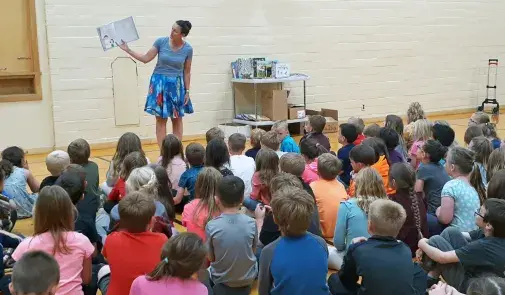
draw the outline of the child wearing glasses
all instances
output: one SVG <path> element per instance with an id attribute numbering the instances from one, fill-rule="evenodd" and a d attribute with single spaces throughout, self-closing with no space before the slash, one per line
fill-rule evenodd
<path id="1" fill-rule="evenodd" d="M 486 200 L 479 210 L 475 212 L 475 222 L 479 229 L 469 232 L 461 232 L 457 227 L 449 227 L 444 230 L 441 235 L 433 236 L 429 239 L 421 239 L 418 244 L 419 248 L 418 254 L 426 256 L 422 259 L 423 268 L 428 272 L 428 288 L 438 282 L 440 275 L 450 285 L 460 292 L 465 293 L 472 278 L 487 276 L 496 276 L 503 277 L 505 269 L 505 200 L 492 198 Z"/>

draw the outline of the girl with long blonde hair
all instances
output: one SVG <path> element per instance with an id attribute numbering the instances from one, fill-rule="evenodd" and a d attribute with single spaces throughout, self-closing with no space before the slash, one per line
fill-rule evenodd
<path id="1" fill-rule="evenodd" d="M 182 224 L 187 228 L 188 232 L 195 232 L 204 242 L 206 237 L 205 232 L 205 228 L 206 224 L 220 213 L 214 198 L 219 182 L 222 178 L 222 174 L 216 169 L 212 167 L 206 167 L 201 170 L 198 176 L 195 186 L 195 199 L 185 205 L 182 215 Z"/>
<path id="2" fill-rule="evenodd" d="M 354 238 L 361 237 L 369 237 L 368 228 L 368 213 L 371 203 L 378 199 L 386 199 L 387 197 L 382 178 L 374 168 L 367 167 L 360 170 L 355 179 L 356 187 L 356 197 L 350 199 L 341 203 L 339 208 L 333 241 L 336 249 L 340 257 L 340 263 L 335 263 L 341 265 L 342 259 L 348 247 Z M 341 267 L 337 265 L 339 269 Z"/>
<path id="3" fill-rule="evenodd" d="M 413 125 L 413 133 L 412 131 L 413 142 L 409 152 L 410 163 L 414 169 L 417 169 L 420 163 L 421 158 L 421 151 L 422 147 L 427 140 L 431 139 L 433 135 L 432 128 L 432 123 L 425 119 L 421 119 L 416 121 Z"/>

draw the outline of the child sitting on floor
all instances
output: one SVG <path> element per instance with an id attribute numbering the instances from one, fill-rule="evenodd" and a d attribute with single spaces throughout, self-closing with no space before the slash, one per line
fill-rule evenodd
<path id="1" fill-rule="evenodd" d="M 252 191 L 250 195 L 250 201 L 246 201 L 245 205 L 248 209 L 253 210 L 255 209 L 257 204 L 261 203 L 265 205 L 269 205 L 271 199 L 270 186 L 270 182 L 273 177 L 278 173 L 279 169 L 279 159 L 276 153 L 269 149 L 261 149 L 258 153 L 256 159 L 256 171 L 253 175 L 252 180 Z"/>
<path id="2" fill-rule="evenodd" d="M 258 291 L 259 295 L 268 294 L 288 294 L 292 295 L 303 294 L 319 295 L 328 294 L 328 287 L 326 283 L 328 260 L 328 253 L 326 243 L 323 239 L 307 232 L 313 211 L 315 210 L 312 198 L 308 193 L 298 188 L 287 187 L 276 192 L 272 202 L 272 211 L 274 220 L 281 230 L 282 236 L 274 242 L 265 247 L 261 254 Z"/>
<path id="3" fill-rule="evenodd" d="M 343 184 L 336 179 L 342 168 L 342 163 L 337 157 L 329 153 L 325 153 L 318 157 L 318 172 L 320 179 L 311 183 L 310 186 L 314 194 L 320 219 L 323 238 L 332 239 L 334 234 L 338 210 L 341 202 L 347 199 L 347 193 Z"/>
<path id="4" fill-rule="evenodd" d="M 261 147 L 263 148 L 265 147 L 271 149 L 276 152 L 279 158 L 286 153 L 279 150 L 280 146 L 280 141 L 275 131 L 267 131 L 261 138 Z"/>
<path id="5" fill-rule="evenodd" d="M 55 184 L 56 185 L 63 188 L 69 196 L 74 206 L 84 197 L 85 187 L 86 185 L 85 180 L 84 173 L 74 172 L 64 172 L 58 179 Z M 95 220 L 90 216 L 84 212 L 79 212 L 77 208 L 77 215 L 74 222 L 74 230 L 86 236 L 96 249 L 102 249 L 97 247 L 99 240 L 99 238 L 95 224 Z"/>
<path id="6" fill-rule="evenodd" d="M 208 295 L 208 290 L 204 285 L 191 277 L 201 268 L 207 253 L 205 245 L 202 240 L 196 234 L 190 233 L 182 233 L 170 239 L 163 247 L 160 261 L 156 267 L 151 273 L 137 277 L 133 282 L 130 291 L 129 295 L 140 295 L 163 294 L 182 295 L 186 294 L 197 295 Z"/>
<path id="7" fill-rule="evenodd" d="M 353 170 L 351 174 L 351 179 L 350 184 L 347 191 L 350 197 L 355 197 L 355 182 L 354 177 L 358 174 L 360 170 L 366 167 L 370 167 L 376 163 L 376 155 L 374 150 L 371 146 L 361 144 L 355 147 L 350 151 L 349 156 L 351 164 Z"/>
<path id="8" fill-rule="evenodd" d="M 453 287 L 446 284 L 447 283 L 440 282 L 436 285 L 433 285 L 429 292 L 429 295 L 448 295 L 446 294 L 455 295 L 472 295 L 493 294 L 497 295 L 505 293 L 505 279 L 498 277 L 483 277 L 472 280 L 465 294 L 459 292 Z"/>
<path id="9" fill-rule="evenodd" d="M 470 117 L 468 125 L 470 127 L 474 126 L 478 126 L 482 128 L 483 135 L 490 140 L 494 149 L 500 148 L 501 141 L 497 135 L 496 128 L 496 124 L 492 123 L 491 122 L 489 115 L 484 112 L 476 112 Z M 476 129 L 473 130 L 476 131 Z"/>
<path id="10" fill-rule="evenodd" d="M 198 176 L 204 166 L 205 148 L 201 144 L 197 143 L 190 143 L 186 148 L 186 157 L 190 168 L 185 171 L 181 176 L 179 182 L 179 186 L 176 197 L 174 199 L 174 203 L 177 205 L 181 203 L 186 204 L 195 198 L 195 185 Z M 184 200 L 184 195 L 186 191 L 190 194 L 188 200 Z"/>
<path id="11" fill-rule="evenodd" d="M 363 134 L 365 127 L 365 125 L 363 119 L 356 117 L 350 117 L 347 122 L 349 124 L 355 125 L 358 135 L 356 139 L 353 143 L 354 145 L 358 145 L 362 143 L 362 141 L 366 138 L 364 134 Z"/>
<path id="12" fill-rule="evenodd" d="M 328 138 L 323 132 L 324 128 L 326 124 L 326 120 L 323 116 L 319 115 L 314 115 L 310 116 L 308 121 L 305 125 L 306 134 L 301 138 L 300 143 L 304 140 L 309 138 L 314 140 L 321 145 L 328 151 L 332 149 Z"/>
<path id="13" fill-rule="evenodd" d="M 473 170 L 478 168 L 474 160 L 474 155 L 471 151 L 461 147 L 456 147 L 449 150 L 446 163 L 445 168 L 452 180 L 449 180 L 444 186 L 441 192 L 441 206 L 435 211 L 439 222 L 445 225 L 456 227 L 463 231 L 469 231 L 475 229 L 473 213 L 477 211 L 481 204 L 483 196 L 479 195 L 479 192 L 483 192 L 482 183 L 481 179 L 472 179 L 471 175 Z"/>
<path id="14" fill-rule="evenodd" d="M 161 155 L 158 160 L 158 164 L 165 168 L 169 177 L 170 183 L 171 183 L 172 195 L 176 196 L 179 188 L 179 182 L 182 174 L 186 171 L 187 167 L 186 163 L 184 160 L 183 144 L 176 136 L 172 134 L 168 134 L 163 140 L 161 150 Z"/>
<path id="15" fill-rule="evenodd" d="M 468 126 L 476 126 L 488 123 L 490 122 L 490 118 L 489 115 L 484 112 L 479 111 L 474 113 L 473 113 L 468 122 Z"/>
<path id="16" fill-rule="evenodd" d="M 125 157 L 122 163 L 121 171 L 118 179 L 114 187 L 111 191 L 108 196 L 108 202 L 104 203 L 104 208 L 107 213 L 109 213 L 113 206 L 117 204 L 126 194 L 126 180 L 134 169 L 142 167 L 147 165 L 147 161 L 144 155 L 139 152 L 132 152 Z"/>
<path id="17" fill-rule="evenodd" d="M 479 168 L 472 172 L 472 177 L 479 177 L 482 179 L 483 187 L 487 187 L 488 182 L 487 177 L 486 167 L 487 167 L 488 160 L 493 150 L 492 144 L 485 136 L 482 136 L 473 138 L 468 147 L 472 151 L 474 152 L 475 162 Z"/>
<path id="18" fill-rule="evenodd" d="M 401 154 L 403 158 L 407 161 L 408 159 L 407 146 L 404 137 L 404 126 L 402 118 L 396 115 L 387 115 L 385 121 L 385 125 L 384 123 L 385 128 L 390 128 L 397 132 L 397 133 L 399 137 L 399 143 L 395 150 Z"/>
<path id="19" fill-rule="evenodd" d="M 396 189 L 396 193 L 390 196 L 390 199 L 400 204 L 404 209 L 407 214 L 406 219 L 400 231 L 397 236 L 397 239 L 403 241 L 411 249 L 412 257 L 415 257 L 418 241 L 422 238 L 429 236 L 426 214 L 426 208 L 422 194 L 423 193 L 416 193 L 414 189 L 416 178 L 415 170 L 407 163 L 397 163 L 392 166 L 389 177 L 390 177 L 390 184 Z"/>
<path id="20" fill-rule="evenodd" d="M 110 265 L 101 268 L 98 275 L 99 285 L 102 294 L 113 295 L 120 295 L 129 294 L 131 285 L 136 278 L 153 270 L 159 262 L 163 246 L 168 239 L 166 235 L 159 233 L 151 232 L 151 225 L 156 209 L 152 196 L 141 192 L 128 192 L 127 196 L 119 202 L 120 226 L 121 230 L 110 234 L 107 239 L 103 249 L 103 254 Z"/>
<path id="21" fill-rule="evenodd" d="M 445 147 L 439 142 L 435 140 L 427 140 L 423 146 L 421 152 L 421 164 L 417 171 L 415 189 L 415 193 L 423 193 L 425 202 L 427 205 L 427 218 L 430 235 L 439 234 L 444 226 L 438 222 L 436 215 L 436 210 L 441 206 L 441 193 L 444 186 L 450 179 L 450 178 L 444 166 L 441 162 L 447 152 L 447 148 Z"/>
<path id="22" fill-rule="evenodd" d="M 201 239 L 205 241 L 205 227 L 207 223 L 220 214 L 219 209 L 214 198 L 216 196 L 218 184 L 222 178 L 221 173 L 212 167 L 206 167 L 199 173 L 195 188 L 195 199 L 184 206 L 184 210 L 182 214 L 182 225 L 186 227 L 188 232 L 196 233 Z"/>
<path id="23" fill-rule="evenodd" d="M 406 213 L 401 205 L 389 200 L 377 200 L 369 204 L 367 228 L 372 237 L 368 238 L 363 237 L 359 238 L 350 246 L 344 258 L 343 266 L 338 274 L 332 274 L 327 281 L 332 295 L 370 294 L 377 295 L 404 294 L 425 294 L 426 286 L 426 274 L 412 261 L 410 249 L 402 242 L 396 239 L 406 219 Z M 358 283 L 361 277 L 361 284 Z"/>
<path id="24" fill-rule="evenodd" d="M 71 163 L 82 166 L 85 172 L 86 182 L 87 183 L 85 193 L 85 197 L 77 205 L 79 211 L 90 213 L 94 217 L 96 217 L 100 201 L 99 199 L 100 195 L 99 190 L 99 170 L 98 165 L 94 162 L 89 160 L 90 154 L 90 147 L 87 141 L 83 139 L 77 139 L 70 143 L 67 149 Z"/>
<path id="25" fill-rule="evenodd" d="M 367 224 L 370 204 L 377 199 L 385 199 L 387 198 L 382 179 L 375 169 L 367 167 L 360 170 L 356 178 L 356 197 L 350 199 L 341 203 L 339 207 L 333 240 L 336 253 L 330 253 L 331 258 L 335 261 L 336 268 L 340 269 L 342 263 L 342 259 L 351 244 L 353 239 L 361 236 L 368 237 Z"/>
<path id="26" fill-rule="evenodd" d="M 74 231 L 74 206 L 70 198 L 65 190 L 58 186 L 48 186 L 40 191 L 35 207 L 34 214 L 34 235 L 23 240 L 13 253 L 12 258 L 17 261 L 20 260 L 25 253 L 35 250 L 41 250 L 54 256 L 60 268 L 61 274 L 58 289 L 55 294 L 59 295 L 74 294 L 82 294 L 82 284 L 87 284 L 91 282 L 92 274 L 92 255 L 95 249 L 86 236 Z"/>
<path id="27" fill-rule="evenodd" d="M 409 152 L 410 163 L 414 169 L 418 170 L 417 169 L 420 163 L 421 156 L 420 152 L 423 144 L 427 140 L 432 138 L 432 126 L 431 122 L 425 119 L 421 119 L 413 122 L 413 133 L 412 131 L 413 142 Z"/>
<path id="28" fill-rule="evenodd" d="M 300 153 L 300 150 L 298 146 L 294 140 L 289 134 L 288 125 L 287 121 L 283 120 L 282 121 L 278 121 L 274 123 L 271 130 L 275 132 L 279 138 L 280 142 L 280 151 L 285 152 L 291 152 Z"/>
<path id="29" fill-rule="evenodd" d="M 305 161 L 305 169 L 302 175 L 302 179 L 308 184 L 312 183 L 314 181 L 319 180 L 319 177 L 317 167 L 317 158 L 321 155 L 329 152 L 321 145 L 314 140 L 309 138 L 301 142 L 300 147 L 301 153 Z"/>
<path id="30" fill-rule="evenodd" d="M 111 161 L 107 172 L 106 173 L 106 182 L 101 184 L 100 187 L 105 194 L 108 195 L 112 189 L 119 178 L 123 161 L 125 157 L 129 154 L 133 152 L 138 152 L 145 157 L 147 162 L 149 163 L 149 160 L 146 156 L 142 148 L 141 140 L 136 134 L 131 132 L 127 132 L 122 135 L 119 139 L 116 148 L 116 150 Z"/>
<path id="31" fill-rule="evenodd" d="M 303 189 L 305 191 L 310 195 L 313 200 L 315 207 L 315 200 L 312 191 L 308 185 L 304 184 L 300 178 L 292 174 L 284 172 L 280 172 L 271 180 L 271 186 L 272 196 L 274 197 L 277 192 L 288 187 Z M 259 239 L 264 246 L 268 245 L 276 240 L 281 236 L 281 232 L 277 224 L 275 224 L 271 211 L 267 210 L 266 214 L 257 220 L 259 236 Z M 314 210 L 311 217 L 308 232 L 321 237 L 322 235 L 318 211 Z M 284 165 L 290 165 L 289 163 Z"/>
<path id="32" fill-rule="evenodd" d="M 145 167 L 137 168 L 132 171 L 126 183 L 126 191 L 127 195 L 133 192 L 140 191 L 150 196 L 153 201 L 155 208 L 154 216 L 155 216 L 153 231 L 164 233 L 167 237 L 171 236 L 174 229 L 170 223 L 175 215 L 175 210 L 171 202 L 171 197 L 162 193 L 169 189 L 165 187 L 163 191 L 159 186 L 167 186 L 168 182 L 168 177 L 165 170 L 164 182 L 161 182 L 162 179 L 158 180 L 161 170 L 156 173 L 152 167 L 147 166 Z M 118 205 L 115 205 L 111 211 L 111 218 L 115 221 L 120 221 L 121 216 Z M 157 167 L 165 169 L 160 166 Z"/>
<path id="33" fill-rule="evenodd" d="M 224 140 L 225 138 L 225 136 L 224 131 L 217 127 L 213 127 L 206 132 L 206 141 L 207 145 L 212 139 L 219 139 Z"/>
<path id="34" fill-rule="evenodd" d="M 223 176 L 233 175 L 233 172 L 227 167 L 230 163 L 230 155 L 226 144 L 224 140 L 220 139 L 212 139 L 208 144 L 206 148 L 205 161 L 205 166 L 209 167 L 213 167 L 219 171 Z"/>
<path id="35" fill-rule="evenodd" d="M 262 136 L 267 132 L 265 130 L 258 128 L 256 128 L 251 131 L 250 142 L 252 148 L 247 150 L 245 153 L 245 155 L 254 159 L 255 159 L 258 152 L 261 148 L 261 140 Z"/>
<path id="36" fill-rule="evenodd" d="M 388 150 L 382 139 L 374 137 L 375 138 L 368 138 L 364 140 L 362 144 L 369 146 L 373 148 L 376 156 L 376 162 L 372 166 L 382 177 L 385 189 L 388 195 L 394 194 L 395 190 L 389 184 L 389 171 L 391 166 L 391 162 L 389 156 Z"/>
<path id="37" fill-rule="evenodd" d="M 10 231 L 14 228 L 17 218 L 16 205 L 13 200 L 9 200 L 9 198 L 3 195 L 2 192 L 4 188 L 5 178 L 5 173 L 1 166 L 3 165 L 2 160 L 0 163 L 0 230 Z"/>
<path id="38" fill-rule="evenodd" d="M 380 132 L 380 128 L 381 128 L 378 124 L 374 123 L 369 125 L 364 129 L 363 133 L 365 137 L 366 138 L 375 137 L 379 137 Z"/>
<path id="39" fill-rule="evenodd" d="M 484 136 L 484 134 L 482 130 L 482 127 L 478 125 L 473 125 L 475 126 L 469 126 L 465 132 L 464 137 L 464 141 L 467 146 L 468 146 L 473 138 L 481 136 Z"/>
<path id="40" fill-rule="evenodd" d="M 70 163 L 70 159 L 68 153 L 60 150 L 56 150 L 48 154 L 46 158 L 46 164 L 47 170 L 52 174 L 44 178 L 40 185 L 40 189 L 46 186 L 50 186 L 54 184 L 58 178 Z"/>
<path id="41" fill-rule="evenodd" d="M 209 270 L 210 274 L 210 284 L 215 294 L 250 294 L 252 285 L 258 273 L 258 268 L 255 254 L 257 242 L 257 226 L 255 220 L 240 212 L 240 208 L 243 200 L 244 190 L 244 185 L 242 180 L 235 176 L 226 176 L 220 182 L 217 193 L 217 202 L 221 212 L 219 216 L 207 223 L 206 228 L 206 233 L 209 249 L 209 258 L 211 265 Z"/>
<path id="42" fill-rule="evenodd" d="M 53 256 L 42 251 L 32 251 L 23 255 L 15 264 L 12 271 L 12 282 L 9 286 L 10 293 L 14 295 L 33 294 L 47 295 L 58 294 L 58 287 L 60 280 L 60 268 L 57 261 L 53 257 Z"/>
<path id="43" fill-rule="evenodd" d="M 450 227 L 444 230 L 440 236 L 433 236 L 429 239 L 423 239 L 419 241 L 419 247 L 421 252 L 428 258 L 423 259 L 423 266 L 429 273 L 428 287 L 436 283 L 441 274 L 446 283 L 460 291 L 465 293 L 472 278 L 492 275 L 495 276 L 503 277 L 505 269 L 505 200 L 499 199 L 488 199 L 475 214 L 475 222 L 484 234 L 484 236 L 471 234 L 466 237 L 458 228 Z"/>
<path id="44" fill-rule="evenodd" d="M 169 177 L 166 171 L 162 166 L 155 164 L 150 164 L 147 166 L 153 169 L 157 182 L 155 190 L 154 198 L 162 204 L 164 208 L 166 213 L 161 216 L 155 216 L 156 221 L 153 227 L 153 231 L 158 232 L 164 232 L 165 228 L 169 227 L 171 232 L 175 231 L 175 228 L 173 226 L 173 222 L 176 216 L 177 208 L 174 203 Z M 163 228 L 159 228 L 159 226 L 163 226 Z"/>
<path id="45" fill-rule="evenodd" d="M 350 151 L 354 148 L 355 144 L 353 143 L 357 140 L 358 132 L 356 126 L 348 123 L 340 124 L 339 131 L 338 142 L 343 146 L 337 151 L 337 156 L 342 162 L 342 172 L 340 175 L 340 180 L 347 186 L 351 185 L 350 184 L 352 168 L 349 156 Z M 361 145 L 362 139 L 360 143 Z"/>
<path id="46" fill-rule="evenodd" d="M 382 127 L 378 138 L 382 139 L 387 148 L 389 157 L 391 164 L 406 162 L 406 160 L 401 153 L 396 150 L 399 144 L 399 140 L 400 138 L 397 132 L 393 129 L 384 127 L 383 129 Z"/>
<path id="47" fill-rule="evenodd" d="M 230 155 L 230 163 L 229 167 L 233 174 L 243 180 L 245 185 L 245 189 L 244 196 L 247 197 L 250 195 L 252 190 L 251 185 L 251 180 L 256 169 L 255 160 L 242 154 L 245 149 L 246 137 L 239 133 L 233 133 L 229 138 L 228 143 L 228 147 Z"/>
<path id="48" fill-rule="evenodd" d="M 439 142 L 444 146 L 448 148 L 455 146 L 457 146 L 457 143 L 455 141 L 455 132 L 450 126 L 441 124 L 442 123 L 436 123 L 440 121 L 436 121 L 432 128 L 433 135 L 433 139 Z"/>
<path id="49" fill-rule="evenodd" d="M 18 218 L 28 218 L 32 216 L 32 212 L 36 201 L 40 185 L 29 169 L 28 164 L 26 160 L 24 151 L 20 147 L 12 146 L 14 147 L 9 147 L 2 151 L 2 164 L 0 167 L 4 172 L 5 177 L 4 188 L 4 195 L 15 203 Z M 27 192 L 27 186 L 29 187 L 32 193 Z"/>
<path id="50" fill-rule="evenodd" d="M 487 175 L 486 177 L 490 182 L 495 174 L 499 171 L 503 169 L 505 169 L 505 147 L 500 147 L 500 148 L 493 150 L 493 151 L 489 157 L 488 162 L 486 169 Z"/>
<path id="51" fill-rule="evenodd" d="M 484 135 L 492 144 L 493 149 L 498 149 L 501 145 L 501 139 L 498 137 L 495 124 L 489 122 L 484 124 L 483 123 L 482 130 Z"/>

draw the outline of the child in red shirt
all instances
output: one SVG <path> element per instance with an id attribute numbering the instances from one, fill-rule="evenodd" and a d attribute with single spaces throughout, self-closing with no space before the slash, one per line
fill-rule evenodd
<path id="1" fill-rule="evenodd" d="M 349 118 L 347 123 L 355 126 L 358 135 L 356 139 L 354 140 L 353 144 L 356 145 L 360 145 L 365 138 L 366 138 L 364 134 L 363 134 L 365 127 L 365 125 L 363 119 L 356 117 L 353 117 Z"/>
<path id="2" fill-rule="evenodd" d="M 111 191 L 108 196 L 108 201 L 104 204 L 104 208 L 107 213 L 109 213 L 113 206 L 126 196 L 126 181 L 130 174 L 135 168 L 139 168 L 148 165 L 146 157 L 139 152 L 132 152 L 125 157 L 121 166 L 121 171 L 118 179 L 116 183 Z"/>
<path id="3" fill-rule="evenodd" d="M 168 239 L 165 234 L 151 232 L 152 221 L 156 210 L 153 197 L 141 192 L 131 192 L 119 202 L 120 230 L 112 233 L 108 236 L 102 252 L 109 264 L 99 271 L 99 286 L 102 294 L 115 295 L 120 295 L 129 294 L 132 282 L 139 276 L 144 275 L 154 269 L 159 262 L 160 257 L 163 245 Z M 110 275 L 104 275 L 105 269 L 110 268 Z"/>

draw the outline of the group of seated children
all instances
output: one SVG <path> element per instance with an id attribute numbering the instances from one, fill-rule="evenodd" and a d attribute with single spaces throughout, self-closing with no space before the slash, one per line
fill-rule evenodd
<path id="1" fill-rule="evenodd" d="M 30 171 L 22 149 L 13 146 L 3 151 L 0 172 L 2 226 L 6 236 L 17 218 L 34 216 L 34 235 L 21 241 L 12 254 L 15 263 L 10 291 L 14 294 L 96 294 L 98 288 L 103 295 L 180 294 L 249 294 L 256 279 L 259 294 L 425 294 L 428 288 L 430 294 L 480 294 L 478 290 L 496 288 L 504 292 L 505 250 L 505 149 L 500 147 L 494 127 L 482 112 L 472 115 L 467 136 L 468 148 L 457 146 L 454 132 L 447 122 L 428 122 L 418 102 L 409 107 L 407 126 L 399 116 L 387 115 L 383 128 L 376 124 L 366 127 L 360 118 L 351 118 L 339 128 L 338 141 L 342 146 L 336 153 L 331 151 L 330 140 L 323 132 L 327 121 L 321 115 L 311 116 L 305 127 L 306 132 L 298 145 L 290 135 L 286 121 L 276 122 L 271 131 L 253 130 L 250 139 L 252 148 L 246 151 L 246 136 L 234 133 L 226 140 L 220 128 L 212 128 L 206 133 L 207 147 L 195 142 L 186 146 L 172 133 L 164 138 L 157 164 L 150 164 L 137 135 L 127 132 L 119 140 L 104 183 L 99 184 L 98 166 L 90 160 L 90 147 L 84 139 L 73 140 L 66 151 L 55 151 L 48 155 L 46 162 L 50 175 L 40 185 Z M 183 234 L 175 230 L 176 213 L 182 213 Z M 48 275 L 35 278 L 35 269 Z M 339 270 L 327 279 L 328 269 Z"/>

